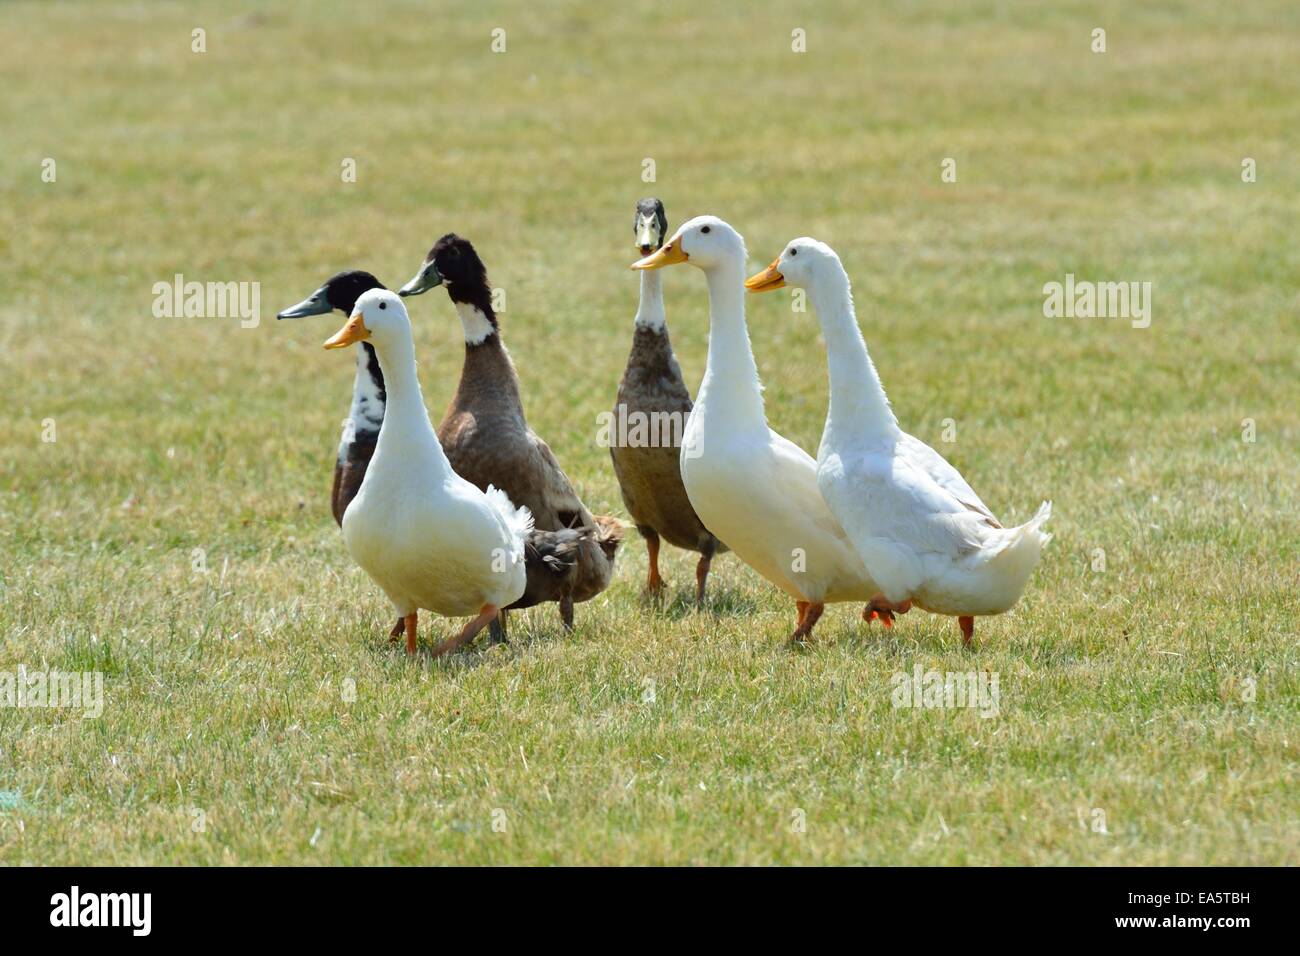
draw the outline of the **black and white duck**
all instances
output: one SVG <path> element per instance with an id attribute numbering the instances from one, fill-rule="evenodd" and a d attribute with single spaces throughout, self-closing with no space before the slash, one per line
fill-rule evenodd
<path id="1" fill-rule="evenodd" d="M 331 511 L 340 526 L 347 506 L 357 493 L 374 452 L 384 415 L 387 398 L 382 370 L 374 349 L 368 342 L 360 342 L 355 350 L 356 366 L 351 407 L 344 423 L 337 456 L 331 493 Z M 373 274 L 364 271 L 352 270 L 337 273 L 305 300 L 278 313 L 276 319 L 294 319 L 338 311 L 349 317 L 358 298 L 368 290 L 385 288 Z"/>

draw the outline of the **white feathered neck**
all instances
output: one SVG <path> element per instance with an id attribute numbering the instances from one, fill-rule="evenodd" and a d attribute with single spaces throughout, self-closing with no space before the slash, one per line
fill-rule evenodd
<path id="1" fill-rule="evenodd" d="M 837 257 L 825 264 L 835 268 L 820 268 L 807 289 L 821 326 L 827 349 L 830 386 L 830 398 L 825 433 L 840 440 L 857 444 L 872 444 L 896 438 L 899 428 L 857 322 L 849 279 Z"/>
<path id="2" fill-rule="evenodd" d="M 372 340 L 385 380 L 387 404 L 373 459 L 366 474 L 389 466 L 412 470 L 412 476 L 423 483 L 428 477 L 443 478 L 452 469 L 438 439 L 424 403 L 419 381 L 413 341 L 409 332 L 405 335 L 391 336 L 382 345 Z"/>
<path id="3" fill-rule="evenodd" d="M 711 412 L 732 427 L 750 427 L 767 431 L 761 385 L 747 330 L 744 302 L 744 269 L 746 256 L 743 245 L 734 252 L 704 270 L 708 285 L 710 304 L 710 329 L 706 369 L 696 403 L 699 408 L 711 406 Z"/>
<path id="4" fill-rule="evenodd" d="M 641 270 L 640 297 L 634 325 L 656 331 L 660 331 L 665 327 L 666 319 L 662 291 L 662 276 L 660 270 Z"/>

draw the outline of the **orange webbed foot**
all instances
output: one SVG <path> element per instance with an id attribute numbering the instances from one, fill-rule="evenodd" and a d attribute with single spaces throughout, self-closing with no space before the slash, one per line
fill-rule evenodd
<path id="1" fill-rule="evenodd" d="M 906 614 L 911 608 L 912 604 L 911 600 L 896 602 L 891 602 L 882 595 L 878 594 L 869 601 L 863 612 L 863 619 L 868 622 L 878 620 L 887 628 L 892 628 L 896 615 Z"/>

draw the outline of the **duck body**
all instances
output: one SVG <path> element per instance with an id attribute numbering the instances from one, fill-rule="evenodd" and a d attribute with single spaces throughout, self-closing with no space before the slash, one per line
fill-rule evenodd
<path id="1" fill-rule="evenodd" d="M 553 588 L 542 587 L 540 580 L 532 590 L 539 600 L 559 600 L 566 595 L 576 604 L 588 600 L 605 589 L 613 573 L 613 551 L 604 551 L 603 545 L 616 530 L 598 524 L 577 495 L 548 445 L 526 423 L 518 390 L 517 373 L 499 334 L 492 334 L 479 343 L 467 343 L 464 365 L 456 393 L 439 426 L 438 436 L 455 471 L 480 488 L 499 487 L 516 503 L 531 510 L 535 527 L 545 531 L 588 530 L 577 538 L 577 559 L 570 576 Z"/>
<path id="2" fill-rule="evenodd" d="M 1031 520 L 1018 527 L 1005 528 L 957 470 L 936 451 L 899 427 L 858 326 L 848 277 L 833 250 L 814 239 L 796 239 L 767 270 L 747 283 L 758 292 L 789 282 L 807 290 L 821 325 L 828 355 L 830 403 L 817 461 L 817 485 L 831 512 L 846 532 L 880 591 L 867 608 L 882 614 L 903 613 L 913 605 L 932 612 L 957 616 L 966 642 L 973 636 L 974 617 L 1008 611 L 1020 597 L 1050 535 L 1040 530 L 1052 512 L 1046 501 Z"/>
<path id="3" fill-rule="evenodd" d="M 531 526 L 526 510 L 514 508 L 506 494 L 490 488 L 486 493 L 457 475 L 447 461 L 410 442 L 391 443 L 386 457 L 383 448 L 376 452 L 359 490 L 344 515 L 342 530 L 348 552 L 380 587 L 402 616 L 422 608 L 451 618 L 475 615 L 485 603 L 506 608 L 524 594 L 526 579 L 523 542 Z M 418 483 L 411 480 L 415 474 L 428 477 Z M 437 441 L 430 425 L 427 438 Z"/>
<path id="4" fill-rule="evenodd" d="M 335 348 L 370 337 L 385 371 L 389 399 L 377 446 L 360 487 L 344 513 L 341 532 L 350 555 L 386 594 L 401 617 L 407 622 L 408 651 L 415 651 L 415 616 L 421 608 L 449 617 L 477 615 L 460 635 L 439 646 L 440 654 L 466 641 L 497 616 L 499 610 L 523 596 L 526 583 L 526 544 L 533 527 L 528 509 L 514 506 L 504 492 L 490 487 L 485 492 L 455 473 L 433 430 L 420 392 L 409 320 L 400 299 L 391 292 L 376 290 L 362 294 L 348 323 L 326 345 Z"/>
<path id="5" fill-rule="evenodd" d="M 536 435 L 528 425 L 520 407 L 516 375 L 512 361 L 499 336 L 494 335 L 481 342 L 466 345 L 465 359 L 457 390 L 438 427 L 438 435 L 454 465 L 468 480 L 483 487 L 499 480 L 508 493 L 539 508 L 533 520 L 555 529 L 587 523 L 581 502 L 571 495 L 569 484 L 547 444 Z"/>
<path id="6" fill-rule="evenodd" d="M 719 549 L 720 544 L 695 513 L 683 484 L 680 467 L 680 439 L 664 443 L 661 422 L 688 421 L 693 405 L 672 348 L 666 328 L 659 329 L 637 325 L 628 363 L 618 388 L 614 417 L 647 422 L 646 433 L 651 441 L 645 444 L 611 443 L 610 453 L 624 503 L 640 532 L 653 532 L 676 547 L 703 553 Z"/>
<path id="7" fill-rule="evenodd" d="M 823 447 L 818 460 L 818 484 L 833 513 L 851 537 L 889 603 L 911 603 L 927 611 L 959 617 L 993 615 L 1008 611 L 1018 600 L 1049 536 L 1038 531 L 1052 511 L 1046 502 L 1029 522 L 1017 528 L 1005 529 L 946 460 L 913 436 L 901 432 L 892 440 L 869 446 Z"/>
<path id="8" fill-rule="evenodd" d="M 697 512 L 741 560 L 797 601 L 814 604 L 867 600 L 876 590 L 854 548 L 822 498 L 818 486 L 816 462 L 805 451 L 771 429 L 733 430 L 724 424 L 725 416 L 713 415 L 704 388 L 687 427 L 683 448 L 706 448 L 708 452 L 695 456 L 682 453 L 680 467 L 685 487 Z"/>

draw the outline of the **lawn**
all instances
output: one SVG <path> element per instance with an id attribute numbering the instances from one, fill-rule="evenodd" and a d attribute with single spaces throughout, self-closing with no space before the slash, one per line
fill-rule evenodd
<path id="1" fill-rule="evenodd" d="M 339 3 L 292 11 L 258 3 L 6 3 L 0 28 L 0 389 L 0 670 L 101 672 L 103 714 L 0 706 L 0 863 L 514 863 L 1299 864 L 1300 328 L 1300 102 L 1294 86 L 1300 10 L 1290 3 L 881 4 L 752 2 L 729 11 L 677 0 L 615 10 L 583 3 Z M 644 601 L 645 546 L 632 534 L 610 590 L 578 608 L 576 632 L 563 635 L 553 606 L 514 616 L 511 645 L 413 661 L 385 642 L 391 608 L 347 555 L 328 508 L 329 477 L 354 373 L 350 356 L 319 348 L 342 319 L 273 320 L 339 268 L 368 268 L 390 286 L 410 278 L 435 237 L 452 229 L 473 239 L 507 302 L 502 319 L 530 416 L 595 512 L 624 514 L 597 416 L 612 406 L 637 310 L 633 205 L 644 194 L 663 198 L 672 228 L 700 212 L 722 215 L 745 235 L 755 271 L 801 234 L 829 241 L 850 271 L 863 330 L 903 426 L 945 454 L 1008 525 L 1052 499 L 1054 540 L 1014 612 L 982 621 L 968 651 L 952 620 L 914 611 L 885 633 L 848 604 L 829 607 L 811 648 L 791 650 L 792 605 L 732 555 L 717 559 L 706 612 L 691 608 L 693 556 L 666 548 L 667 601 Z M 828 395 L 816 320 L 784 292 L 748 299 L 750 328 L 772 425 L 815 453 Z M 460 327 L 443 292 L 411 302 L 426 400 L 437 420 L 455 388 L 462 352 Z M 1045 317 L 1043 285 L 1065 278 L 1152 283 L 1151 321 Z M 260 282 L 260 318 L 155 318 L 153 285 L 186 280 Z M 893 706 L 893 675 L 925 671 L 998 675 L 999 712 Z M 664 272 L 669 327 L 689 386 L 699 385 L 707 340 L 707 294 L 699 271 Z M 459 623 L 424 617 L 422 641 L 444 636 Z"/>

